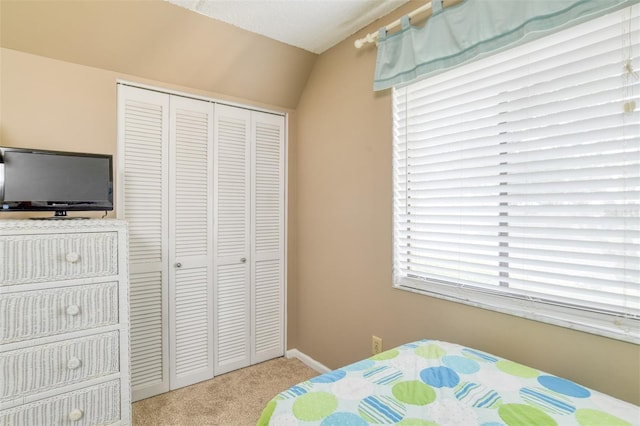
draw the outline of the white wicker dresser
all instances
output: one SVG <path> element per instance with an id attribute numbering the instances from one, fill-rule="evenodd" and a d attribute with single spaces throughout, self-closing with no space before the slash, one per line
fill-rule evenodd
<path id="1" fill-rule="evenodd" d="M 0 426 L 77 425 L 131 425 L 130 379 L 127 227 L 123 220 L 77 219 L 73 220 L 0 220 Z"/>

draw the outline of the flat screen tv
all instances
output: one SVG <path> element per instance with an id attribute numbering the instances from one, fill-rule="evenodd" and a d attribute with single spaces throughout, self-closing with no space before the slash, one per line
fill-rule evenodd
<path id="1" fill-rule="evenodd" d="M 113 210 L 113 182 L 112 155 L 67 152 L 5 147 L 0 147 L 0 211 L 53 211 L 57 217 L 66 216 L 66 211 L 102 211 Z"/>

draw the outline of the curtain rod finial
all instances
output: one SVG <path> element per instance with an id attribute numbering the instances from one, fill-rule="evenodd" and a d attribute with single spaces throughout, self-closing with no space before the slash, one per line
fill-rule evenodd
<path id="1" fill-rule="evenodd" d="M 355 41 L 354 44 L 357 49 L 359 49 L 365 45 L 363 44 L 375 42 L 377 39 L 378 33 L 369 33 L 364 37 Z"/>

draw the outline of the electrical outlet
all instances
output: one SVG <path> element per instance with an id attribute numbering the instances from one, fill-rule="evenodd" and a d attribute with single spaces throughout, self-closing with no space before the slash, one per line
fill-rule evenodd
<path id="1" fill-rule="evenodd" d="M 382 352 L 382 338 L 376 336 L 372 336 L 372 354 L 375 355 L 381 352 Z"/>

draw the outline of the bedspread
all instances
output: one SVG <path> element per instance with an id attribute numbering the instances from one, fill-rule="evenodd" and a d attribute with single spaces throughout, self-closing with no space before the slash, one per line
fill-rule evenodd
<path id="1" fill-rule="evenodd" d="M 640 425 L 640 407 L 614 398 L 559 377 L 474 349 L 442 341 L 422 340 L 400 346 L 367 359 L 321 375 L 292 387 L 276 396 L 265 408 L 258 425 L 340 425 L 397 424 L 407 426 L 459 425 L 507 426 L 522 425 L 569 425 L 588 426 Z"/>

